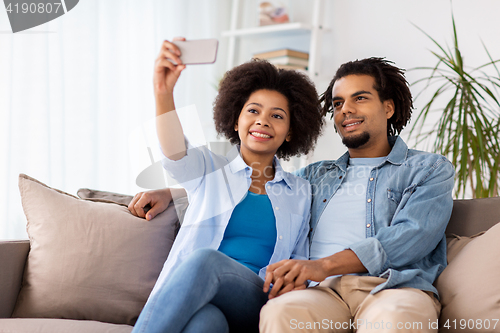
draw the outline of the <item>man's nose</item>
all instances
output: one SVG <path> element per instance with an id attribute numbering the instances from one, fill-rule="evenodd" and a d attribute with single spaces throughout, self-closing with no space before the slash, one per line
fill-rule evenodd
<path id="1" fill-rule="evenodd" d="M 345 101 L 342 106 L 342 108 L 341 110 L 343 114 L 351 113 L 355 113 L 355 109 L 354 105 L 350 102 L 349 101 Z"/>

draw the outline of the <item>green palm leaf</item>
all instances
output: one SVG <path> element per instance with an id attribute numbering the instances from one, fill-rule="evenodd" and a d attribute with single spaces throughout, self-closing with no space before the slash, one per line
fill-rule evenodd
<path id="1" fill-rule="evenodd" d="M 421 98 L 423 93 L 431 92 L 431 97 L 424 105 L 410 131 L 410 136 L 414 136 L 417 144 L 432 141 L 433 151 L 447 156 L 456 167 L 456 182 L 455 197 L 463 197 L 469 193 L 475 198 L 499 195 L 500 183 L 500 140 L 498 136 L 500 128 L 500 71 L 497 66 L 500 59 L 494 61 L 483 42 L 484 47 L 490 62 L 469 70 L 465 65 L 459 46 L 455 20 L 452 14 L 453 38 L 453 48 L 445 48 L 422 29 L 416 26 L 421 31 L 439 48 L 438 52 L 430 51 L 438 60 L 434 67 L 426 66 L 418 67 L 411 70 L 431 71 L 429 75 L 416 81 L 411 85 L 426 83 L 417 95 L 415 99 Z M 439 111 L 439 118 L 430 131 L 422 131 L 431 121 L 431 114 L 435 114 Z M 492 66 L 498 76 L 488 75 L 485 69 Z"/>

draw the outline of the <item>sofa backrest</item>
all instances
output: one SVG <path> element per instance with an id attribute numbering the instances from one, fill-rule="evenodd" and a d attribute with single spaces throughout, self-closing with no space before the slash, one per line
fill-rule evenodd
<path id="1" fill-rule="evenodd" d="M 492 197 L 490 198 L 454 200 L 454 203 L 452 213 L 446 232 L 447 237 L 453 234 L 461 236 L 471 236 L 480 232 L 485 231 L 500 221 L 500 197 Z"/>

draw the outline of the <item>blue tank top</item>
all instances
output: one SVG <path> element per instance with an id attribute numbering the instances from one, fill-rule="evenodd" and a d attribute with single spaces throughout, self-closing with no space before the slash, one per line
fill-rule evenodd
<path id="1" fill-rule="evenodd" d="M 261 195 L 248 191 L 246 196 L 234 209 L 225 231 L 223 238 L 218 250 L 246 266 L 258 274 L 261 268 L 269 264 L 270 259 L 273 253 L 276 242 L 277 234 L 275 218 L 271 203 L 267 195 Z"/>

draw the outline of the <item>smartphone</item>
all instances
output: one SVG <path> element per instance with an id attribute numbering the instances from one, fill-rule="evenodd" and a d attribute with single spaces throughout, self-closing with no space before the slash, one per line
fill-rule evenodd
<path id="1" fill-rule="evenodd" d="M 218 47 L 218 39 L 201 39 L 199 40 L 173 41 L 172 43 L 176 45 L 180 50 L 181 54 L 180 58 L 184 64 L 207 64 L 214 63 L 216 60 L 217 51 Z"/>

